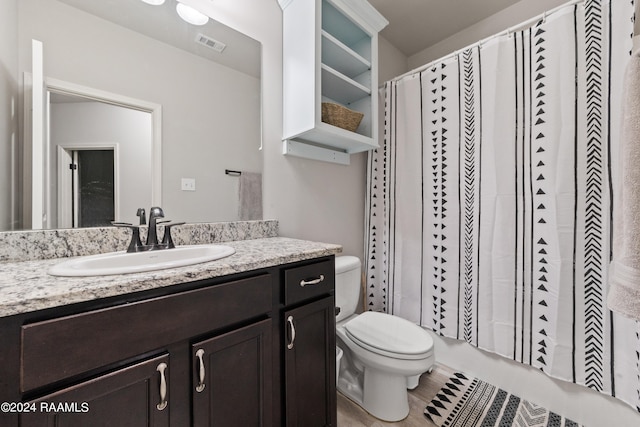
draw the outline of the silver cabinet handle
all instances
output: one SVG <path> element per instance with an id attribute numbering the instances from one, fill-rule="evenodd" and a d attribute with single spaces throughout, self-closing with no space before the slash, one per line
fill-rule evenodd
<path id="1" fill-rule="evenodd" d="M 295 337 L 295 327 L 293 321 L 293 316 L 289 316 L 287 319 L 287 324 L 289 325 L 290 331 L 290 339 L 288 345 L 287 343 L 287 347 L 289 350 L 293 349 L 294 345 Z"/>
<path id="2" fill-rule="evenodd" d="M 321 274 L 317 279 L 305 280 L 301 280 L 300 285 L 302 287 L 304 287 L 308 285 L 315 285 L 320 283 L 325 280 L 325 276 Z"/>
<path id="3" fill-rule="evenodd" d="M 157 409 L 161 411 L 165 409 L 168 403 L 167 398 L 167 388 L 166 377 L 165 373 L 167 366 L 167 364 L 163 362 L 157 366 L 157 370 L 160 374 L 160 402 L 156 405 Z"/>
<path id="4" fill-rule="evenodd" d="M 204 352 L 203 348 L 196 351 L 196 356 L 199 360 L 199 383 L 196 387 L 196 392 L 200 393 L 201 392 L 205 389 L 205 368 L 203 358 Z"/>

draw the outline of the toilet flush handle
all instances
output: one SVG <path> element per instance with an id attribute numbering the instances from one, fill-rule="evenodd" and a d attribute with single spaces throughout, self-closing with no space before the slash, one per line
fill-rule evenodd
<path id="1" fill-rule="evenodd" d="M 325 276 L 321 274 L 318 278 L 312 279 L 306 279 L 301 280 L 300 285 L 302 287 L 304 287 L 308 285 L 315 285 L 320 283 L 325 280 Z"/>

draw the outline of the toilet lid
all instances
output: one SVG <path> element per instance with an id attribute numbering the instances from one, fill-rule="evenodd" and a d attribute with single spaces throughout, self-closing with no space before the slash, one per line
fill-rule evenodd
<path id="1" fill-rule="evenodd" d="M 399 317 L 377 312 L 364 312 L 345 324 L 344 328 L 348 336 L 355 342 L 365 348 L 377 353 L 392 353 L 397 359 L 423 357 L 433 350 L 433 341 L 426 331 L 417 325 Z"/>

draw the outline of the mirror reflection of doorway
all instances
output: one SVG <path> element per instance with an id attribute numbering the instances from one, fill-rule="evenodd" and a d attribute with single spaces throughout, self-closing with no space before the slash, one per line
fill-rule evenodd
<path id="1" fill-rule="evenodd" d="M 57 176 L 57 220 L 60 227 L 68 228 L 110 226 L 112 221 L 116 220 L 118 205 L 118 143 L 110 144 L 76 145 L 58 145 Z"/>
<path id="2" fill-rule="evenodd" d="M 43 122 L 44 158 L 42 185 L 42 214 L 29 217 L 42 217 L 42 228 L 71 228 L 110 225 L 111 220 L 129 222 L 137 221 L 136 213 L 139 206 L 154 206 L 160 204 L 161 184 L 160 166 L 161 162 L 160 142 L 161 138 L 161 106 L 111 93 L 58 81 L 49 78 L 46 82 L 46 109 Z M 113 195 L 109 191 L 102 197 L 109 202 L 109 209 L 102 208 L 102 218 L 87 220 L 86 207 L 98 209 L 97 199 L 83 205 L 81 199 L 74 200 L 71 184 L 69 164 L 73 163 L 72 150 L 81 151 L 112 150 L 113 171 L 115 175 L 113 185 Z M 78 214 L 73 216 L 73 205 L 78 207 Z M 96 170 L 97 166 L 89 168 L 90 172 Z M 95 185 L 94 190 L 103 187 Z M 104 161 L 96 161 L 100 166 Z"/>
<path id="3" fill-rule="evenodd" d="M 108 226 L 115 217 L 114 157 L 114 150 L 79 150 L 73 152 L 73 162 L 70 169 L 72 176 L 72 202 L 73 220 L 72 227 L 85 227 Z"/>

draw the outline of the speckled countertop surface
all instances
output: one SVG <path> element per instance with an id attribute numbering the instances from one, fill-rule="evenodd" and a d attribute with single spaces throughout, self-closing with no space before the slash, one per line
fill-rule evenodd
<path id="1" fill-rule="evenodd" d="M 57 277 L 49 275 L 47 271 L 50 267 L 66 259 L 55 259 L 0 263 L 0 317 L 4 317 L 69 304 L 169 286 L 176 284 L 232 274 L 340 253 L 342 246 L 280 237 L 270 237 L 257 239 L 233 241 L 223 243 L 236 249 L 236 254 L 219 260 L 190 266 L 143 273 L 89 277 Z"/>

